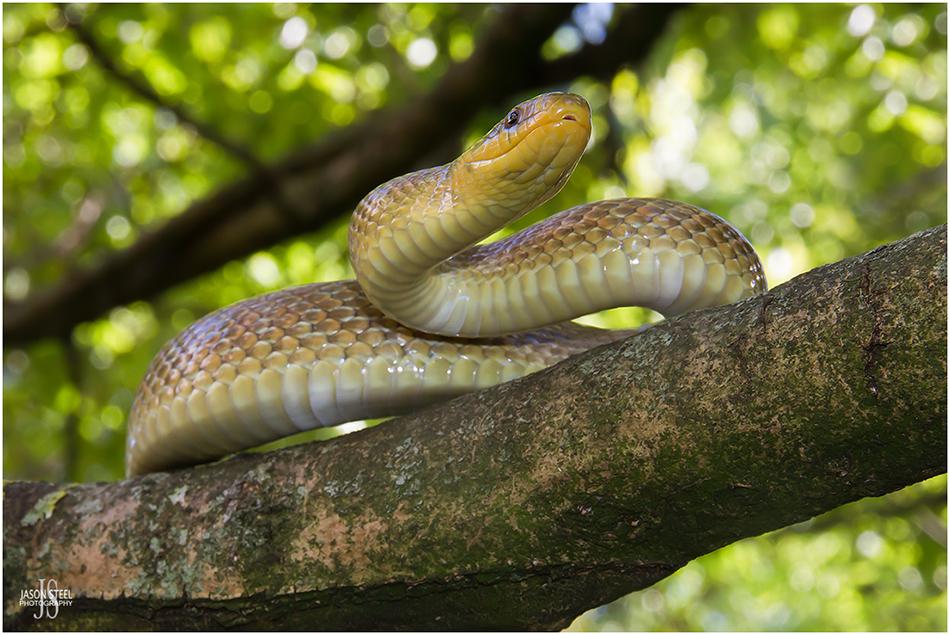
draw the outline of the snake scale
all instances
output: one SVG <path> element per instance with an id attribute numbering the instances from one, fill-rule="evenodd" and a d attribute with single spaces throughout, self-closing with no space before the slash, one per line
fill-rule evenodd
<path id="1" fill-rule="evenodd" d="M 434 402 L 529 374 L 572 355 L 631 334 L 582 326 L 568 320 L 606 308 L 631 305 L 649 307 L 667 316 L 698 308 L 733 302 L 767 290 L 761 262 L 741 233 L 716 215 L 682 202 L 627 198 L 587 203 L 561 212 L 509 238 L 481 246 L 476 243 L 554 196 L 566 182 L 587 146 L 591 131 L 591 110 L 582 96 L 549 92 L 519 104 L 483 138 L 449 164 L 408 174 L 377 187 L 358 204 L 349 231 L 349 254 L 357 279 L 311 284 L 276 291 L 223 308 L 195 322 L 160 351 L 147 371 L 130 412 L 126 457 L 127 473 L 133 475 L 206 461 L 308 429 L 407 412 Z"/>

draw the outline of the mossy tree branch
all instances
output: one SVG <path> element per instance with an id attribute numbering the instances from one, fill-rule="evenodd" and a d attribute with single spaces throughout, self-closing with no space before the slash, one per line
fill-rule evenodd
<path id="1" fill-rule="evenodd" d="M 9 628 L 120 629 L 146 628 L 207 629 L 560 628 L 584 610 L 652 584 L 696 557 L 743 537 L 785 526 L 862 497 L 881 495 L 946 470 L 946 227 L 939 227 L 801 276 L 761 297 L 672 319 L 626 340 L 579 355 L 543 372 L 342 438 L 114 483 L 62 487 L 37 483 L 9 483 L 4 488 L 4 627 Z M 33 621 L 32 610 L 18 607 L 19 591 L 35 587 L 37 578 L 53 578 L 77 597 L 54 621 Z"/>

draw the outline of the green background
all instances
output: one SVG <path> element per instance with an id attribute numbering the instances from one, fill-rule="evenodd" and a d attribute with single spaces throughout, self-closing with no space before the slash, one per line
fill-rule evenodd
<path id="1" fill-rule="evenodd" d="M 754 242 L 772 287 L 814 267 L 853 255 L 946 221 L 946 5 L 722 5 L 689 7 L 679 12 L 644 64 L 621 70 L 603 82 L 583 76 L 553 88 L 579 92 L 592 104 L 595 131 L 589 151 L 561 195 L 518 223 L 515 229 L 579 202 L 619 196 L 663 196 L 697 203 L 730 219 Z M 482 5 L 253 5 L 89 5 L 76 10 L 116 66 L 143 79 L 160 95 L 270 162 L 378 109 L 400 105 L 431 88 L 450 64 L 469 56 L 492 13 Z M 135 241 L 195 200 L 241 177 L 247 169 L 231 155 L 114 79 L 76 38 L 55 6 L 7 5 L 3 10 L 4 120 L 4 302 L 20 301 Z M 579 617 L 574 629 L 946 630 L 946 480 L 945 475 L 881 499 L 860 501 L 806 523 L 726 547 L 691 564 L 657 585 Z M 346 218 L 182 284 L 147 302 L 134 302 L 75 328 L 69 338 L 4 348 L 4 478 L 94 481 L 121 478 L 125 419 L 138 382 L 159 346 L 196 318 L 222 305 L 287 285 L 351 277 L 345 243 Z M 583 5 L 542 47 L 551 60 L 600 41 L 624 7 Z M 587 323 L 616 327 L 658 318 L 643 309 L 619 309 L 584 318 Z M 504 106 L 480 113 L 458 148 L 484 133 L 506 111 Z M 307 438 L 327 438 L 341 431 L 324 429 Z"/>

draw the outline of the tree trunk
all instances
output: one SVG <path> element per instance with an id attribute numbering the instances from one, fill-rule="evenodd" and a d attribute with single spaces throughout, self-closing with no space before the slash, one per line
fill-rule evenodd
<path id="1" fill-rule="evenodd" d="M 6 628 L 119 629 L 543 629 L 565 627 L 577 614 L 664 578 L 691 559 L 739 539 L 788 525 L 865 496 L 878 496 L 946 471 L 946 226 L 800 276 L 763 296 L 665 321 L 632 338 L 579 355 L 545 371 L 335 440 L 114 483 L 66 486 L 11 482 L 4 486 L 4 624 Z M 53 579 L 75 597 L 54 619 L 33 620 L 36 609 L 19 607 L 20 590 L 37 588 L 38 578 Z"/>

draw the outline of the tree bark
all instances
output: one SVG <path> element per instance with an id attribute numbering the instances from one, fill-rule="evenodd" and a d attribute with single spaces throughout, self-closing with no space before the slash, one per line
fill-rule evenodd
<path id="1" fill-rule="evenodd" d="M 818 268 L 754 299 L 673 318 L 632 337 L 567 360 L 548 370 L 329 442 L 317 443 L 114 483 L 61 486 L 36 482 L 4 485 L 4 626 L 9 629 L 541 629 L 565 627 L 580 612 L 652 584 L 697 557 L 738 539 L 786 526 L 862 497 L 882 495 L 946 470 L 946 226 L 942 226 L 835 264 Z M 76 597 L 54 620 L 33 620 L 35 610 L 18 607 L 20 590 L 36 588 L 38 578 L 54 579 Z"/>
<path id="2" fill-rule="evenodd" d="M 132 246 L 108 255 L 94 267 L 71 272 L 59 283 L 19 302 L 5 302 L 3 328 L 6 345 L 68 334 L 77 323 L 96 318 L 115 306 L 150 297 L 172 286 L 301 233 L 314 230 L 350 212 L 359 200 L 378 184 L 419 167 L 418 162 L 448 139 L 457 139 L 476 114 L 485 108 L 509 103 L 517 94 L 561 84 L 583 74 L 604 78 L 622 66 L 644 60 L 678 5 L 648 5 L 622 10 L 604 42 L 552 61 L 542 60 L 540 46 L 570 15 L 571 4 L 504 6 L 480 38 L 472 57 L 451 67 L 432 90 L 401 106 L 383 110 L 283 159 L 273 166 L 266 166 L 196 202 L 159 229 L 144 235 Z"/>

